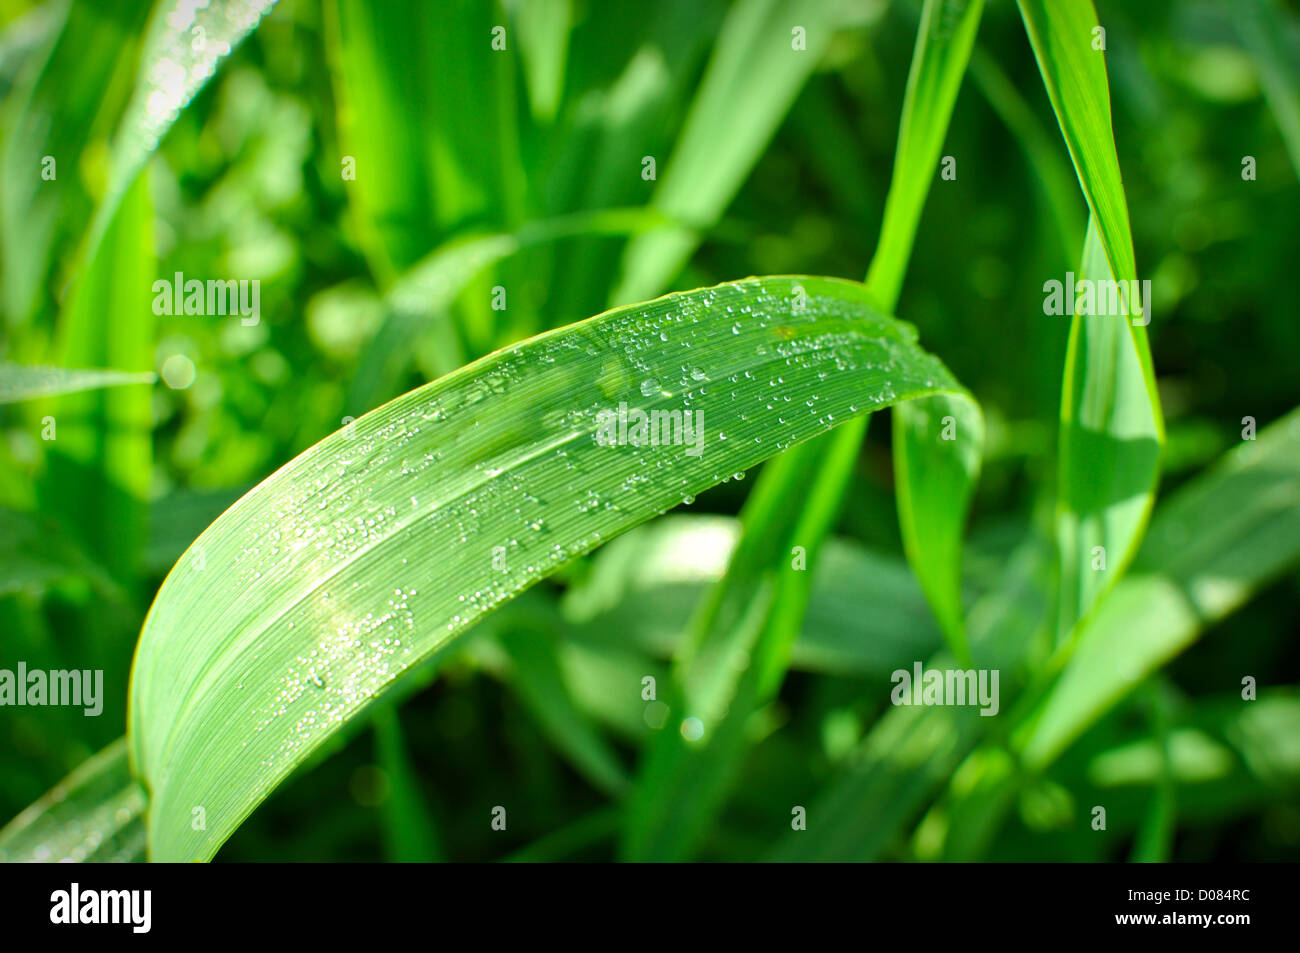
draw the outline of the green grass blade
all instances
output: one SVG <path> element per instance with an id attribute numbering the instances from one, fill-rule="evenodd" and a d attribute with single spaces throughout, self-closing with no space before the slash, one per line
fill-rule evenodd
<path id="1" fill-rule="evenodd" d="M 29 91 L 14 105 L 16 116 L 6 116 L 0 187 L 0 247 L 4 269 L 4 306 L 11 327 L 24 325 L 37 308 L 43 284 L 49 280 L 54 249 L 65 228 L 77 234 L 86 223 L 76 214 L 85 203 L 77 182 L 77 168 L 104 112 L 114 117 L 125 99 L 125 84 L 116 81 L 124 72 L 137 45 L 136 34 L 143 24 L 147 7 L 136 0 L 108 0 L 93 4 L 81 2 L 43 5 L 57 34 Z M 54 178 L 46 181 L 42 160 L 47 156 L 55 159 Z"/>
<path id="2" fill-rule="evenodd" d="M 152 455 L 152 393 L 144 387 L 118 387 L 104 390 L 69 393 L 53 398 L 47 412 L 56 427 L 45 473 L 38 487 L 42 508 L 81 535 L 91 552 L 108 568 L 128 582 L 141 568 L 147 535 L 147 505 Z M 149 194 L 149 176 L 140 176 L 125 195 L 98 251 L 73 287 L 59 320 L 57 364 L 70 367 L 111 367 L 147 378 L 155 356 L 151 285 L 156 271 L 153 243 L 153 207 Z"/>
<path id="3" fill-rule="evenodd" d="M 927 0 L 923 8 L 903 105 L 892 180 L 886 202 L 879 241 L 867 277 L 867 284 L 885 307 L 892 307 L 899 297 L 919 220 L 940 156 L 956 97 L 971 53 L 983 9 L 983 0 Z"/>
<path id="4" fill-rule="evenodd" d="M 170 573 L 150 611 L 137 650 L 130 705 L 133 764 L 151 791 L 150 844 L 158 859 L 207 858 L 280 780 L 394 680 L 491 609 L 582 552 L 781 450 L 875 408 L 940 392 L 963 393 L 940 362 L 918 349 L 911 327 L 876 314 L 862 285 L 826 278 L 776 277 L 730 283 L 617 310 L 502 351 L 387 404 L 300 455 L 245 497 L 204 533 Z M 597 444 L 597 413 L 622 404 L 641 409 L 692 409 L 703 439 L 679 445 L 609 447 Z M 208 830 L 194 832 L 188 819 L 194 805 L 206 807 Z"/>
<path id="5" fill-rule="evenodd" d="M 894 461 L 898 510 L 905 551 L 948 643 L 958 660 L 964 664 L 970 661 L 961 584 L 961 561 L 964 526 L 980 468 L 984 435 L 982 415 L 976 405 L 940 396 L 911 404 L 895 414 Z"/>
<path id="6" fill-rule="evenodd" d="M 344 0 L 324 4 L 327 46 L 336 98 L 339 104 L 340 172 L 347 188 L 357 228 L 372 273 L 382 287 L 417 260 L 436 241 L 439 220 L 428 172 L 432 159 L 419 123 L 410 121 L 414 98 L 422 98 L 425 110 L 433 106 L 427 57 L 438 19 L 423 14 L 413 0 L 374 4 Z"/>
<path id="7" fill-rule="evenodd" d="M 1017 0 L 1045 86 L 1090 209 L 1098 224 L 1098 232 L 1112 273 L 1125 280 L 1136 276 L 1137 272 L 1130 231 L 1128 210 L 1112 130 L 1109 88 L 1103 51 L 1092 47 L 1098 20 L 1091 0 Z"/>
<path id="8" fill-rule="evenodd" d="M 940 398 L 900 406 L 894 414 L 893 452 L 899 520 L 905 551 L 949 643 L 959 660 L 968 658 L 961 590 L 961 544 L 965 520 L 979 471 L 984 425 L 978 408 Z M 923 7 L 903 105 L 895 162 L 878 245 L 867 276 L 867 286 L 888 311 L 896 307 L 924 203 L 937 167 L 952 111 L 977 33 L 983 7 L 982 1 L 928 0 Z"/>
<path id="9" fill-rule="evenodd" d="M 53 789 L 0 830 L 0 862 L 129 861 L 144 859 L 146 794 L 129 772 L 126 738 L 121 738 L 81 765 Z"/>
<path id="10" fill-rule="evenodd" d="M 0 404 L 7 404 L 44 397 L 143 383 L 153 383 L 157 377 L 151 372 L 130 372 L 102 369 L 75 369 L 19 365 L 0 362 Z"/>
<path id="11" fill-rule="evenodd" d="M 826 48 L 835 20 L 835 3 L 825 0 L 740 0 L 730 10 L 719 31 L 717 43 L 687 120 L 668 162 L 657 161 L 657 184 L 652 203 L 677 224 L 636 238 L 626 248 L 619 283 L 610 298 L 612 305 L 641 300 L 662 293 L 698 245 L 700 234 L 714 225 L 733 199 Z M 794 49 L 795 27 L 805 30 L 806 49 Z"/>
<path id="12" fill-rule="evenodd" d="M 667 724 L 654 736 L 628 803 L 620 854 L 630 860 L 675 860 L 690 855 L 725 798 L 746 746 L 746 726 L 751 713 L 771 699 L 785 673 L 794 639 L 804 615 L 810 588 L 789 566 L 793 547 L 804 543 L 812 565 L 838 514 L 841 495 L 856 456 L 857 441 L 811 441 L 783 454 L 769 465 L 775 475 L 759 483 L 741 515 L 744 529 L 725 576 L 709 594 L 682 642 L 667 700 L 670 711 Z M 807 500 L 803 507 L 788 507 L 789 498 Z M 798 492 L 792 497 L 777 496 L 793 486 Z"/>
<path id="13" fill-rule="evenodd" d="M 1151 320 L 1151 302 L 1143 294 L 1140 319 L 1114 314 L 1073 317 L 1062 398 L 1058 519 L 1062 567 L 1061 602 L 1058 636 L 1063 639 L 1122 575 L 1136 553 L 1154 500 L 1164 428 L 1145 325 Z M 1094 48 L 1097 17 L 1090 0 L 1019 0 L 1020 9 L 1045 85 L 1090 210 L 1089 239 L 1085 241 L 1084 268 L 1091 280 L 1117 280 L 1126 288 L 1138 279 L 1126 200 L 1112 132 L 1109 90 L 1103 51 Z M 1136 302 L 1129 295 L 1126 310 L 1136 311 Z"/>
<path id="14" fill-rule="evenodd" d="M 392 707 L 386 707 L 376 712 L 374 719 L 376 760 L 388 783 L 388 795 L 381 804 L 385 848 L 389 860 L 404 863 L 438 862 L 444 859 L 437 828 L 424 801 L 417 775 L 409 757 L 398 710 Z"/>

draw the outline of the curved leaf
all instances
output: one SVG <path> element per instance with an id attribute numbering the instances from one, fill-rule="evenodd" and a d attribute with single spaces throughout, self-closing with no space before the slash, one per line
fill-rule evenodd
<path id="1" fill-rule="evenodd" d="M 613 311 L 501 351 L 385 405 L 300 455 L 247 495 L 202 535 L 169 574 L 145 623 L 133 673 L 129 719 L 133 762 L 151 792 L 150 845 L 156 859 L 207 858 L 282 778 L 402 674 L 490 610 L 581 553 L 769 456 L 877 407 L 935 394 L 965 395 L 941 362 L 919 349 L 911 326 L 876 314 L 862 284 L 828 278 L 772 277 L 724 284 Z M 693 433 L 678 429 L 678 444 L 601 446 L 611 412 L 621 407 L 634 425 L 634 411 L 692 412 Z M 191 810 L 206 810 L 207 831 L 192 830 Z"/>

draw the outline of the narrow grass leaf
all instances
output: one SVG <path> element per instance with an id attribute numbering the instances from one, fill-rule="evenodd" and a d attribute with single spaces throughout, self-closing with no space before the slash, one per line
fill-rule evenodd
<path id="1" fill-rule="evenodd" d="M 927 0 L 923 7 L 903 104 L 893 172 L 876 252 L 874 253 L 866 282 L 886 308 L 898 301 L 920 216 L 936 169 L 954 105 L 973 46 L 983 10 L 983 0 Z"/>
<path id="2" fill-rule="evenodd" d="M 436 825 L 425 802 L 418 776 L 410 760 L 398 710 L 392 706 L 378 709 L 374 717 L 374 729 L 377 763 L 387 782 L 387 794 L 381 806 L 384 844 L 389 861 L 405 863 L 438 862 L 445 859 Z"/>
<path id="3" fill-rule="evenodd" d="M 137 0 L 106 0 L 100 3 L 47 3 L 36 9 L 45 12 L 54 42 L 39 54 L 45 58 L 29 89 L 13 97 L 6 113 L 0 189 L 0 250 L 4 267 L 4 306 L 11 329 L 25 324 L 38 307 L 42 286 L 49 281 L 54 249 L 65 233 L 79 234 L 86 222 L 80 215 L 89 215 L 88 201 L 79 190 L 75 171 L 97 130 L 97 117 L 105 112 L 115 117 L 126 97 L 125 83 L 117 81 L 126 70 L 138 44 L 136 37 L 148 8 Z"/>
<path id="4" fill-rule="evenodd" d="M 1144 372 L 1132 343 L 1128 319 L 1111 313 L 1074 316 L 1068 345 L 1062 397 L 1057 526 L 1061 565 L 1060 633 L 1063 637 L 1125 570 L 1132 548 L 1139 542 L 1152 505 L 1162 437 L 1158 415 L 1149 399 Z M 1096 289 L 1112 279 L 1093 219 L 1090 223 L 1078 276 Z"/>
<path id="5" fill-rule="evenodd" d="M 128 372 L 104 369 L 74 369 L 46 366 L 27 366 L 0 362 L 0 404 L 7 404 L 44 397 L 136 384 L 152 384 L 157 378 L 152 372 Z"/>
<path id="6" fill-rule="evenodd" d="M 126 582 L 140 570 L 147 536 L 147 508 L 152 454 L 153 394 L 145 387 L 115 387 L 107 389 L 66 392 L 51 398 L 46 413 L 57 430 L 37 492 L 44 512 L 55 516 L 86 542 L 91 553 Z M 154 337 L 151 285 L 154 277 L 153 214 L 148 175 L 139 177 L 124 196 L 100 250 L 77 278 L 58 322 L 57 364 L 67 367 L 112 367 L 143 379 L 153 377 Z"/>
<path id="7" fill-rule="evenodd" d="M 939 397 L 898 407 L 894 413 L 893 454 L 900 528 L 907 557 L 957 658 L 964 661 L 969 657 L 961 595 L 961 544 L 966 517 L 979 471 L 983 441 L 983 421 L 977 407 Z M 935 172 L 954 105 L 976 36 L 983 9 L 983 0 L 928 0 L 923 7 L 902 109 L 895 162 L 878 244 L 867 275 L 867 286 L 887 311 L 896 307 L 924 203 Z"/>

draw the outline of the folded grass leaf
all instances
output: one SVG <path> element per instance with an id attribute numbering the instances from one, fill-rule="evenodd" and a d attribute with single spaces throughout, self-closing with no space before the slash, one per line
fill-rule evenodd
<path id="1" fill-rule="evenodd" d="M 1124 579 L 1081 629 L 1067 668 L 1053 681 L 1038 679 L 1010 714 L 1009 751 L 1019 769 L 984 779 L 984 784 L 951 788 L 947 814 L 967 818 L 967 829 L 949 834 L 943 846 L 947 857 L 962 849 L 953 838 L 980 845 L 989 843 L 996 834 L 1013 793 L 1029 778 L 1041 774 L 1087 729 L 1141 685 L 1147 676 L 1188 647 L 1205 629 L 1237 608 L 1256 590 L 1300 562 L 1300 505 L 1300 413 L 1298 409 L 1259 433 L 1257 442 L 1247 442 L 1161 505 L 1131 575 Z M 996 807 L 972 815 L 966 801 L 977 796 Z M 978 750 L 974 764 L 990 762 L 991 748 L 1003 748 L 1001 741 Z"/>
<path id="2" fill-rule="evenodd" d="M 1131 560 L 1153 504 L 1163 428 L 1138 355 L 1133 346 L 1127 317 L 1109 314 L 1075 315 L 1071 325 L 1062 395 L 1057 528 L 1061 567 L 1060 637 L 1064 637 L 1080 617 L 1116 582 Z M 1092 218 L 1085 241 L 1079 279 L 1098 287 L 1112 277 Z"/>
<path id="3" fill-rule="evenodd" d="M 619 309 L 497 353 L 381 407 L 297 457 L 239 502 L 202 535 L 171 571 L 150 611 L 137 649 L 129 709 L 133 765 L 151 791 L 150 846 L 156 859 L 206 859 L 281 779 L 398 677 L 493 608 L 584 551 L 783 449 L 877 407 L 938 393 L 964 394 L 940 362 L 918 349 L 911 327 L 876 314 L 862 285 L 826 278 L 774 277 L 730 283 Z M 637 410 L 682 413 L 670 444 L 632 445 L 615 420 L 638 426 Z M 196 832 L 189 821 L 194 807 L 205 807 L 208 829 Z"/>
<path id="4" fill-rule="evenodd" d="M 1062 574 L 1058 637 L 1065 640 L 1076 624 L 1120 578 L 1137 551 L 1154 499 L 1164 428 L 1146 330 L 1151 314 L 1150 293 L 1135 294 L 1138 278 L 1124 190 L 1111 125 L 1110 97 L 1102 44 L 1097 45 L 1097 15 L 1090 0 L 1018 0 L 1037 62 L 1091 213 L 1083 267 L 1090 288 L 1115 287 L 1096 283 L 1119 281 L 1122 305 L 1098 309 L 1095 302 L 1110 295 L 1097 290 L 1091 315 L 1078 314 L 1070 301 L 1072 320 L 1061 409 L 1058 527 Z"/>
<path id="5" fill-rule="evenodd" d="M 1045 698 L 1025 718 L 1016 733 L 1025 762 L 1036 770 L 1048 765 L 1077 736 L 1157 668 L 1188 647 L 1203 630 L 1241 605 L 1254 591 L 1300 561 L 1300 409 L 1261 430 L 1257 438 L 1230 452 L 1217 466 L 1182 489 L 1163 504 L 1132 573 L 1084 627 L 1069 664 Z"/>

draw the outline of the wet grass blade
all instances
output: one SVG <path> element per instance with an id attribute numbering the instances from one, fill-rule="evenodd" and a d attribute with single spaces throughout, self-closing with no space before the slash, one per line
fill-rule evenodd
<path id="1" fill-rule="evenodd" d="M 169 574 L 149 614 L 136 653 L 129 710 L 133 764 L 151 792 L 150 846 L 155 859 L 207 859 L 277 783 L 412 666 L 429 656 L 484 614 L 581 553 L 765 458 L 872 409 L 937 393 L 964 394 L 939 361 L 918 349 L 911 327 L 876 313 L 862 285 L 827 278 L 775 277 L 728 283 L 613 311 L 494 354 L 383 406 L 300 455 L 247 495 L 202 535 Z M 672 445 L 603 446 L 595 439 L 621 405 L 644 411 L 692 411 L 696 429 Z M 207 831 L 195 831 L 189 822 L 195 805 L 206 809 Z"/>
<path id="2" fill-rule="evenodd" d="M 145 851 L 145 792 L 129 772 L 126 738 L 121 738 L 85 762 L 43 797 L 0 830 L 0 862 L 127 861 L 142 859 Z"/>
<path id="3" fill-rule="evenodd" d="M 153 9 L 141 53 L 140 67 L 135 89 L 122 118 L 112 145 L 112 161 L 107 189 L 92 221 L 84 253 L 92 258 L 123 197 L 182 110 L 191 102 L 237 45 L 255 29 L 277 0 L 233 0 L 201 6 L 181 0 L 160 0 Z"/>

